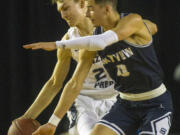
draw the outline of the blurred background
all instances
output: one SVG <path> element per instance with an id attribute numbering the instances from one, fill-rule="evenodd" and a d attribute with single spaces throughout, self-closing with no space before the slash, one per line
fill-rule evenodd
<path id="1" fill-rule="evenodd" d="M 34 42 L 43 41 L 54 41 L 61 38 L 66 32 L 68 28 L 67 24 L 62 20 L 60 15 L 56 9 L 56 5 L 51 4 L 50 0 L 7 0 L 0 3 L 1 9 L 1 33 L 0 66 L 0 88 L 1 92 L 0 97 L 0 134 L 5 135 L 12 120 L 22 115 L 31 104 L 44 84 L 50 77 L 56 62 L 56 51 L 48 52 L 42 50 L 32 51 L 23 49 L 22 45 Z M 167 87 L 172 93 L 175 111 L 174 117 L 171 130 L 171 133 L 175 133 L 180 134 L 180 128 L 177 127 L 180 125 L 180 108 L 179 106 L 180 100 L 179 96 L 180 92 L 180 42 L 179 38 L 180 34 L 180 9 L 177 0 L 170 1 L 166 0 L 119 0 L 119 10 L 123 12 L 135 12 L 141 14 L 145 19 L 149 19 L 157 24 L 158 28 L 158 32 L 154 37 L 156 52 L 165 74 L 164 81 Z M 53 102 L 38 118 L 41 124 L 46 123 L 53 111 L 59 98 L 60 93 L 54 100 Z M 61 133 L 67 131 L 68 122 L 65 116 L 63 120 L 59 125 L 56 133 Z M 71 69 L 66 81 L 70 78 L 76 63 L 72 60 Z"/>

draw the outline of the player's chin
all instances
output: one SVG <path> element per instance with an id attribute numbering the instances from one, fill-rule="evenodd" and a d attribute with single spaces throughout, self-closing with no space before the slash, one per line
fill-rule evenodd
<path id="1" fill-rule="evenodd" d="M 73 25 L 75 24 L 73 24 L 69 22 L 68 21 L 68 25 L 71 27 L 75 26 Z"/>
<path id="2" fill-rule="evenodd" d="M 67 21 L 67 22 L 70 27 L 74 27 L 75 25 L 76 24 L 72 21 Z"/>

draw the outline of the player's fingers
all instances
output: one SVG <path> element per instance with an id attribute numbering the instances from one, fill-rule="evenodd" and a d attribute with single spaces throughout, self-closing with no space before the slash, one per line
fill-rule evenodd
<path id="1" fill-rule="evenodd" d="M 44 49 L 39 45 L 35 46 L 31 48 L 33 50 Z"/>
<path id="2" fill-rule="evenodd" d="M 33 47 L 32 50 L 37 50 L 41 48 L 35 47 Z"/>
<path id="3" fill-rule="evenodd" d="M 33 131 L 32 135 L 40 135 L 39 128 L 34 132 Z"/>
<path id="4" fill-rule="evenodd" d="M 23 48 L 28 49 L 30 49 L 34 47 L 36 45 L 30 44 L 28 45 L 23 45 Z"/>

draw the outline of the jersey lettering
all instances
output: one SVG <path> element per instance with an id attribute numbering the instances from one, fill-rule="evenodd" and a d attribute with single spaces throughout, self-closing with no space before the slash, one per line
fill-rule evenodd
<path id="1" fill-rule="evenodd" d="M 103 68 L 96 68 L 98 69 L 94 69 L 93 71 L 95 74 L 96 82 L 94 86 L 94 88 L 98 88 L 96 87 L 102 88 L 106 88 L 110 86 L 115 82 L 111 81 L 99 81 L 107 77 Z"/>
<path id="2" fill-rule="evenodd" d="M 95 73 L 95 77 L 97 81 L 98 81 L 106 77 L 105 72 L 104 74 L 104 69 L 102 68 L 96 68 L 98 69 L 94 69 L 93 72 Z"/>
<path id="3" fill-rule="evenodd" d="M 101 61 L 101 59 L 97 54 L 93 61 L 93 65 L 95 63 L 97 63 Z"/>
<path id="4" fill-rule="evenodd" d="M 130 75 L 130 71 L 129 73 L 126 67 L 126 65 L 122 64 L 120 64 L 116 66 L 117 68 L 117 76 L 121 76 L 126 77 Z"/>
<path id="5" fill-rule="evenodd" d="M 99 87 L 100 88 L 106 88 L 110 86 L 115 82 L 112 81 L 104 81 L 100 82 L 96 82 L 94 86 L 95 88 Z"/>

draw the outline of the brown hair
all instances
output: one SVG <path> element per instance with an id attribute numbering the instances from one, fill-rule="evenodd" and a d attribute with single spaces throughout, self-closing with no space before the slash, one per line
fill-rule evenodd
<path id="1" fill-rule="evenodd" d="M 94 0 L 96 4 L 100 4 L 104 5 L 107 4 L 111 4 L 114 10 L 118 10 L 117 9 L 118 0 Z"/>
<path id="2" fill-rule="evenodd" d="M 51 0 L 51 3 L 54 4 L 58 1 L 62 3 L 64 0 Z M 80 0 L 73 0 L 74 2 L 78 2 Z"/>

